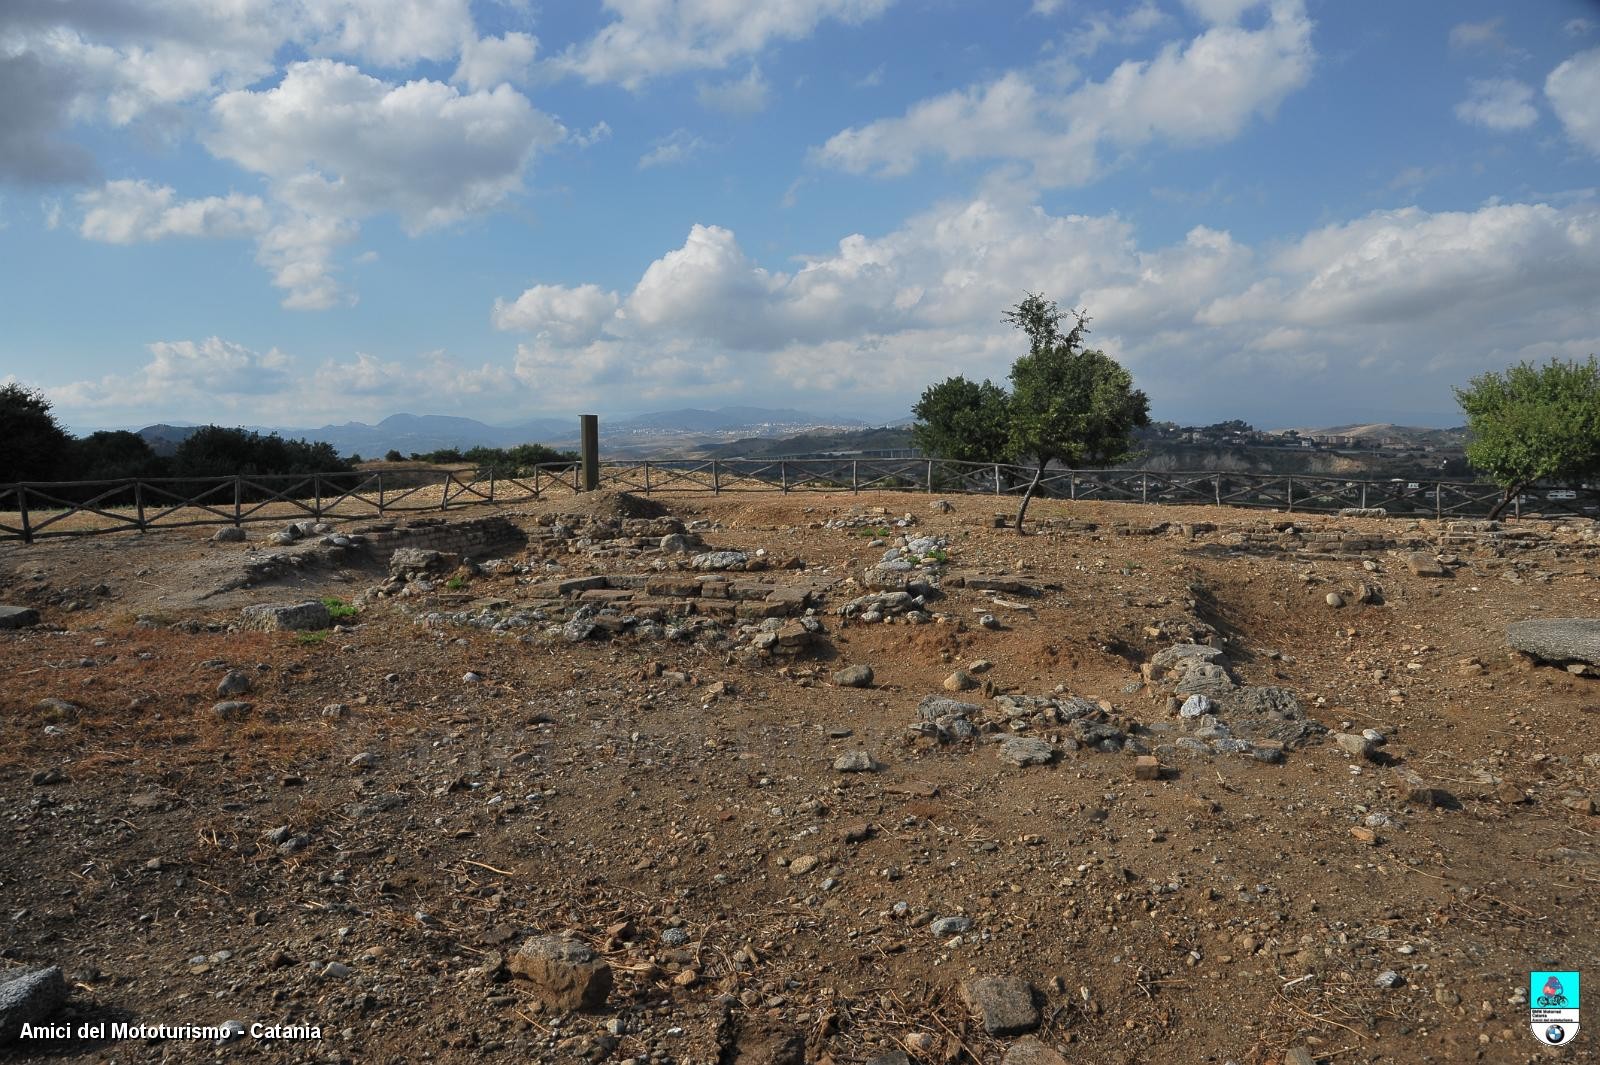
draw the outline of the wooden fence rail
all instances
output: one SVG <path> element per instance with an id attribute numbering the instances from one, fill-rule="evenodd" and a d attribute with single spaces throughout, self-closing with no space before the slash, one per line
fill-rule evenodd
<path id="1" fill-rule="evenodd" d="M 452 470 L 405 467 L 365 472 L 0 484 L 0 541 L 183 527 L 289 520 L 301 517 L 355 519 L 491 504 L 528 502 L 581 491 L 579 464 L 556 462 L 513 473 L 491 468 Z M 1038 495 L 1049 498 L 1147 503 L 1220 505 L 1294 512 L 1334 512 L 1347 508 L 1381 508 L 1394 517 L 1484 517 L 1501 496 L 1495 486 L 1469 482 L 1405 482 L 1214 471 L 1082 470 L 1050 468 L 1040 480 Z M 726 492 L 909 491 L 1019 496 L 1033 479 L 1034 469 L 1017 465 L 916 458 L 827 458 L 813 459 L 646 460 L 608 463 L 601 470 L 601 485 L 649 494 L 694 491 Z M 1518 498 L 1511 512 L 1520 517 L 1600 517 L 1600 489 L 1542 488 Z"/>

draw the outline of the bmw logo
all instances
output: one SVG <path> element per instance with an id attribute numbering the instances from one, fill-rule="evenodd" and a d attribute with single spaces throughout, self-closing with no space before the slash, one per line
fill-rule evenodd
<path id="1" fill-rule="evenodd" d="M 1544 1034 L 1546 1042 L 1552 1045 L 1558 1045 L 1563 1042 L 1566 1034 L 1564 1027 L 1558 1024 L 1551 1024 L 1545 1029 Z"/>

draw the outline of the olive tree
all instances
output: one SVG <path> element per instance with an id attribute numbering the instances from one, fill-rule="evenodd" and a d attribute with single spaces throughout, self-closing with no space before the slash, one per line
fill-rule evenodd
<path id="1" fill-rule="evenodd" d="M 1029 351 L 1012 365 L 1009 391 L 986 380 L 980 385 L 957 375 L 927 389 L 914 409 L 917 419 L 912 438 L 925 453 L 951 459 L 986 462 L 1026 460 L 1035 470 L 1020 503 L 1015 526 L 1022 533 L 1026 510 L 1051 462 L 1073 465 L 1103 465 L 1124 457 L 1129 451 L 1132 430 L 1149 424 L 1148 398 L 1134 387 L 1130 373 L 1102 351 L 1083 348 L 1089 318 L 1081 311 L 1072 312 L 1072 326 L 1063 333 L 1064 314 L 1043 295 L 1029 294 L 1004 317 L 1029 338 Z"/>
<path id="2" fill-rule="evenodd" d="M 1026 511 L 1050 462 L 1074 467 L 1107 465 L 1129 454 L 1132 430 L 1149 424 L 1149 401 L 1144 392 L 1133 387 L 1131 373 L 1102 351 L 1082 347 L 1089 317 L 1082 311 L 1072 311 L 1073 325 L 1063 334 L 1060 329 L 1064 317 L 1053 302 L 1031 293 L 1005 317 L 1029 337 L 1030 351 L 1014 363 L 1011 372 L 1010 426 L 1013 453 L 1034 466 L 1034 475 L 1022 498 L 1016 520 L 1017 532 L 1022 534 Z"/>
<path id="3" fill-rule="evenodd" d="M 1519 494 L 1538 481 L 1576 482 L 1600 473 L 1600 366 L 1592 354 L 1585 362 L 1554 360 L 1540 367 L 1526 361 L 1501 372 L 1489 372 L 1472 378 L 1467 388 L 1454 390 L 1458 402 L 1467 415 L 1470 438 L 1466 450 L 1468 460 L 1503 489 L 1503 494 L 1488 517 L 1496 519 Z"/>

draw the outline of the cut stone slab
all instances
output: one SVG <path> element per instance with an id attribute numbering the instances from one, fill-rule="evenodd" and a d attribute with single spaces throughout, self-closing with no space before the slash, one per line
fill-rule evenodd
<path id="1" fill-rule="evenodd" d="M 1013 595 L 1036 597 L 1042 595 L 1042 590 L 1034 583 L 1018 578 L 1009 576 L 980 574 L 965 576 L 964 581 L 966 589 L 990 591 Z"/>
<path id="2" fill-rule="evenodd" d="M 1001 761 L 1020 767 L 1049 764 L 1057 757 L 1058 751 L 1049 741 L 1031 737 L 1010 736 L 999 741 L 997 755 Z"/>
<path id="3" fill-rule="evenodd" d="M 1434 578 L 1444 578 L 1450 575 L 1449 570 L 1445 567 L 1431 554 L 1419 551 L 1407 553 L 1403 560 L 1413 575 Z"/>
<path id="4" fill-rule="evenodd" d="M 975 1016 L 989 1034 L 1002 1037 L 1022 1034 L 1036 1029 L 1040 1023 L 1040 1013 L 1034 1002 L 1034 990 L 1031 984 L 1023 978 L 1010 976 L 987 976 L 969 979 L 962 986 L 963 997 Z"/>
<path id="5" fill-rule="evenodd" d="M 59 965 L 22 973 L 0 982 L 0 1044 L 16 1039 L 23 1024 L 44 1024 L 66 1003 L 68 988 Z"/>
<path id="6" fill-rule="evenodd" d="M 1031 1036 L 1018 1041 L 1010 1047 L 1002 1060 L 1001 1065 L 1068 1065 L 1065 1059 L 1052 1048 Z"/>
<path id="7" fill-rule="evenodd" d="M 309 601 L 296 604 L 259 604 L 243 608 L 244 628 L 272 631 L 315 631 L 329 628 L 332 622 L 328 609 L 321 601 Z"/>
<path id="8" fill-rule="evenodd" d="M 0 630 L 15 630 L 33 626 L 39 624 L 40 618 L 38 611 L 32 608 L 6 605 L 0 605 Z"/>
<path id="9" fill-rule="evenodd" d="M 917 716 L 922 721 L 935 721 L 942 717 L 953 717 L 970 718 L 982 716 L 982 710 L 980 706 L 943 696 L 931 695 L 924 698 L 917 708 Z"/>
<path id="10" fill-rule="evenodd" d="M 613 977 L 609 965 L 591 948 L 584 943 L 558 936 L 543 936 L 526 941 L 506 961 L 511 972 L 528 980 L 543 1003 L 553 1009 L 572 1010 L 593 1009 L 603 1006 L 611 989 Z"/>
<path id="11" fill-rule="evenodd" d="M 1562 618 L 1528 620 L 1511 624 L 1507 629 L 1507 641 L 1510 647 L 1546 662 L 1600 665 L 1600 619 Z"/>

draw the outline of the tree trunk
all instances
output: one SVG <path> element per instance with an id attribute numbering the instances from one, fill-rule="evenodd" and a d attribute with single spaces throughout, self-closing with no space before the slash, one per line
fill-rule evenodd
<path id="1" fill-rule="evenodd" d="M 1031 500 L 1037 489 L 1048 461 L 1048 459 L 1040 462 L 1031 481 L 1022 498 L 1017 515 L 1015 525 L 1018 536 L 1025 535 L 1024 524 L 1025 513 Z"/>
<path id="2" fill-rule="evenodd" d="M 1488 515 L 1488 520 L 1497 520 L 1510 503 L 1526 489 L 1527 483 L 1512 486 L 1507 489 L 1501 500 L 1495 504 Z"/>

